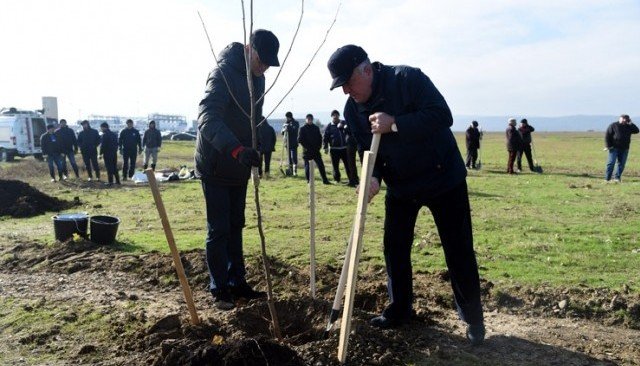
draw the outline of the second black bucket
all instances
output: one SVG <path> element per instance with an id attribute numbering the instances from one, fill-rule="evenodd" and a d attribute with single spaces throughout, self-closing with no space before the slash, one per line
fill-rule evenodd
<path id="1" fill-rule="evenodd" d="M 92 216 L 90 219 L 90 240 L 95 243 L 99 244 L 106 245 L 112 244 L 115 240 L 120 220 L 118 217 L 102 215 Z"/>
<path id="2" fill-rule="evenodd" d="M 52 217 L 54 225 L 55 239 L 62 242 L 72 238 L 75 233 L 83 237 L 87 238 L 87 229 L 88 217 L 87 213 L 68 213 L 64 214 L 59 214 Z"/>

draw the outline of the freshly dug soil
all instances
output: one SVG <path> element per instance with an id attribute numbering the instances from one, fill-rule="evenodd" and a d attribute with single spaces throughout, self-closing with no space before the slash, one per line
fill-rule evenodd
<path id="1" fill-rule="evenodd" d="M 0 180 L 0 212 L 0 216 L 10 216 L 16 218 L 30 217 L 43 214 L 46 212 L 58 212 L 72 207 L 75 203 L 58 199 L 47 195 L 32 187 L 28 184 L 24 182 L 15 180 Z"/>

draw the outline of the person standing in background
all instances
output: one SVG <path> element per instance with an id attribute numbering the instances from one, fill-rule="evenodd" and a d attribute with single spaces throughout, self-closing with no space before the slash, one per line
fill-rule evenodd
<path id="1" fill-rule="evenodd" d="M 66 164 L 67 158 L 75 174 L 76 178 L 79 178 L 79 170 L 75 159 L 75 155 L 78 151 L 78 145 L 75 132 L 67 126 L 67 121 L 61 118 L 59 128 L 55 133 L 60 144 L 61 150 L 61 160 L 63 164 L 64 175 L 69 176 Z"/>
<path id="2" fill-rule="evenodd" d="M 118 136 L 110 130 L 108 123 L 104 122 L 100 125 L 102 133 L 100 147 L 100 156 L 103 157 L 108 179 L 108 186 L 112 186 L 115 178 L 115 182 L 118 186 L 121 184 L 119 174 L 117 167 L 117 156 L 119 143 L 118 140 Z"/>
<path id="3" fill-rule="evenodd" d="M 126 127 L 120 131 L 118 142 L 119 149 L 123 159 L 123 180 L 126 181 L 127 179 L 132 177 L 135 171 L 136 161 L 137 155 L 142 153 L 142 143 L 139 131 L 133 127 L 133 121 L 129 118 L 126 122 Z"/>
<path id="4" fill-rule="evenodd" d="M 330 153 L 333 171 L 333 177 L 337 184 L 341 181 L 340 166 L 340 161 L 342 161 L 344 165 L 346 174 L 349 178 L 349 183 L 354 183 L 351 178 L 351 173 L 347 161 L 346 140 L 344 130 L 345 122 L 340 120 L 340 116 L 339 111 L 335 110 L 331 112 L 332 121 L 326 126 L 323 137 L 323 146 L 326 153 Z"/>
<path id="5" fill-rule="evenodd" d="M 142 142 L 142 147 L 145 153 L 144 158 L 143 165 L 143 169 L 148 169 L 149 158 L 151 157 L 152 161 L 151 165 L 151 169 L 155 171 L 158 156 L 162 143 L 162 139 L 160 131 L 156 129 L 155 121 L 151 120 L 148 125 L 148 129 L 144 132 Z"/>
<path id="6" fill-rule="evenodd" d="M 478 128 L 478 122 L 473 120 L 471 124 L 466 131 L 465 137 L 466 141 L 467 155 L 465 164 L 467 169 L 476 169 L 476 164 L 478 157 L 478 151 L 480 147 L 480 132 Z"/>
<path id="7" fill-rule="evenodd" d="M 56 181 L 55 177 L 54 164 L 58 171 L 59 180 L 65 180 L 68 178 L 64 174 L 64 169 L 61 156 L 62 147 L 58 137 L 56 136 L 54 126 L 53 124 L 47 125 L 47 132 L 42 135 L 40 139 L 40 145 L 42 150 L 42 154 L 46 156 L 46 158 L 52 183 Z"/>
<path id="8" fill-rule="evenodd" d="M 308 182 L 315 177 L 310 177 L 309 166 L 309 161 L 312 160 L 316 163 L 320 174 L 322 178 L 323 184 L 330 184 L 327 178 L 324 164 L 320 152 L 322 145 L 322 136 L 319 127 L 313 123 L 314 118 L 312 114 L 306 114 L 306 123 L 300 128 L 299 132 L 298 141 L 303 148 L 303 156 L 305 172 L 305 176 Z"/>
<path id="9" fill-rule="evenodd" d="M 263 171 L 263 164 L 264 166 L 264 172 L 266 179 L 270 178 L 270 164 L 272 153 L 275 149 L 276 139 L 276 133 L 274 129 L 262 115 L 261 117 L 262 124 L 261 122 L 257 127 L 258 139 L 258 151 L 260 152 L 261 162 L 259 169 L 260 178 L 262 177 Z"/>
<path id="10" fill-rule="evenodd" d="M 535 131 L 535 129 L 533 126 L 529 125 L 527 119 L 522 119 L 518 131 L 521 137 L 522 142 L 521 149 L 517 153 L 517 166 L 518 172 L 522 172 L 522 156 L 524 152 L 529 166 L 530 171 L 535 172 L 537 171 L 534 165 L 532 155 L 532 138 L 531 133 Z"/>
<path id="11" fill-rule="evenodd" d="M 298 137 L 300 126 L 299 122 L 293 118 L 292 112 L 285 112 L 286 120 L 284 124 L 283 123 L 282 134 L 286 140 L 288 150 L 287 152 L 289 164 L 289 168 L 292 175 L 297 176 L 297 161 Z"/>
<path id="12" fill-rule="evenodd" d="M 516 127 L 517 122 L 515 118 L 510 118 L 508 121 L 508 126 L 505 133 L 506 139 L 506 145 L 508 153 L 508 157 L 507 174 L 516 174 L 514 169 L 514 165 L 518 151 L 522 148 L 522 139 Z"/>
<path id="13" fill-rule="evenodd" d="M 92 181 L 93 177 L 92 172 L 92 166 L 96 174 L 96 179 L 100 180 L 100 171 L 97 156 L 97 148 L 100 144 L 101 139 L 98 131 L 92 128 L 87 120 L 83 120 L 81 123 L 82 127 L 82 131 L 78 135 L 77 141 L 88 176 L 88 181 Z"/>
<path id="14" fill-rule="evenodd" d="M 615 165 L 617 161 L 617 169 L 614 178 L 614 182 L 620 183 L 622 174 L 624 170 L 630 147 L 631 135 L 639 133 L 639 129 L 631 120 L 629 115 L 624 114 L 619 117 L 619 121 L 610 124 L 605 133 L 605 148 L 608 152 L 608 157 L 605 174 L 605 181 L 610 183 L 613 173 Z"/>

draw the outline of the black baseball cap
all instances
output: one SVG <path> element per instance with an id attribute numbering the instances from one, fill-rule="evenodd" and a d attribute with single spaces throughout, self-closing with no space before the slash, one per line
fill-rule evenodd
<path id="1" fill-rule="evenodd" d="M 331 56 L 327 65 L 333 79 L 330 90 L 343 85 L 349 80 L 354 70 L 357 66 L 368 58 L 367 53 L 361 47 L 354 45 L 346 45 L 336 50 Z"/>
<path id="2" fill-rule="evenodd" d="M 280 66 L 280 64 L 277 55 L 279 48 L 279 42 L 276 36 L 270 31 L 262 29 L 259 29 L 254 31 L 251 37 L 251 43 L 257 52 L 260 59 L 263 63 L 269 66 Z"/>

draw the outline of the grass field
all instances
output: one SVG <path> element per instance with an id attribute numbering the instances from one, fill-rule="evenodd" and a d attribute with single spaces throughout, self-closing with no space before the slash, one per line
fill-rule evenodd
<path id="1" fill-rule="evenodd" d="M 468 178 L 476 248 L 481 276 L 497 284 L 517 284 L 582 285 L 618 289 L 625 283 L 635 292 L 640 291 L 640 246 L 638 230 L 640 224 L 640 140 L 633 141 L 622 184 L 604 184 L 603 175 L 606 153 L 602 151 L 603 133 L 534 133 L 536 159 L 545 168 L 542 175 L 526 172 L 516 176 L 506 175 L 506 155 L 503 133 L 485 134 L 482 152 L 482 171 L 470 171 Z M 12 163 L 0 163 L 0 178 L 25 180 L 48 194 L 67 199 L 79 196 L 84 206 L 75 210 L 95 214 L 112 214 L 122 219 L 117 240 L 130 251 L 168 250 L 149 187 L 128 185 L 118 189 L 82 188 L 80 184 L 49 183 L 45 164 L 26 158 Z M 309 226 L 307 189 L 301 169 L 298 178 L 283 178 L 278 170 L 281 149 L 279 145 L 272 161 L 272 179 L 262 181 L 261 188 L 264 219 L 269 254 L 303 267 L 308 261 Z M 355 210 L 356 198 L 353 189 L 341 184 L 326 186 L 317 184 L 317 254 L 319 262 L 340 265 Z M 182 249 L 203 248 L 206 226 L 204 200 L 199 181 L 163 184 L 162 193 L 178 245 Z M 445 267 L 437 233 L 431 216 L 426 207 L 421 213 L 416 229 L 413 254 L 414 270 L 436 272 Z M 51 214 L 25 219 L 0 218 L 0 237 L 53 242 Z M 364 265 L 383 266 L 381 246 L 384 201 L 380 194 L 370 206 L 365 236 Z M 193 142 L 166 142 L 160 154 L 159 168 L 193 165 Z M 250 256 L 260 254 L 252 192 L 250 188 L 246 212 L 245 251 Z M 463 135 L 457 134 L 459 145 L 464 154 Z M 325 154 L 325 163 L 330 172 L 329 158 Z"/>

